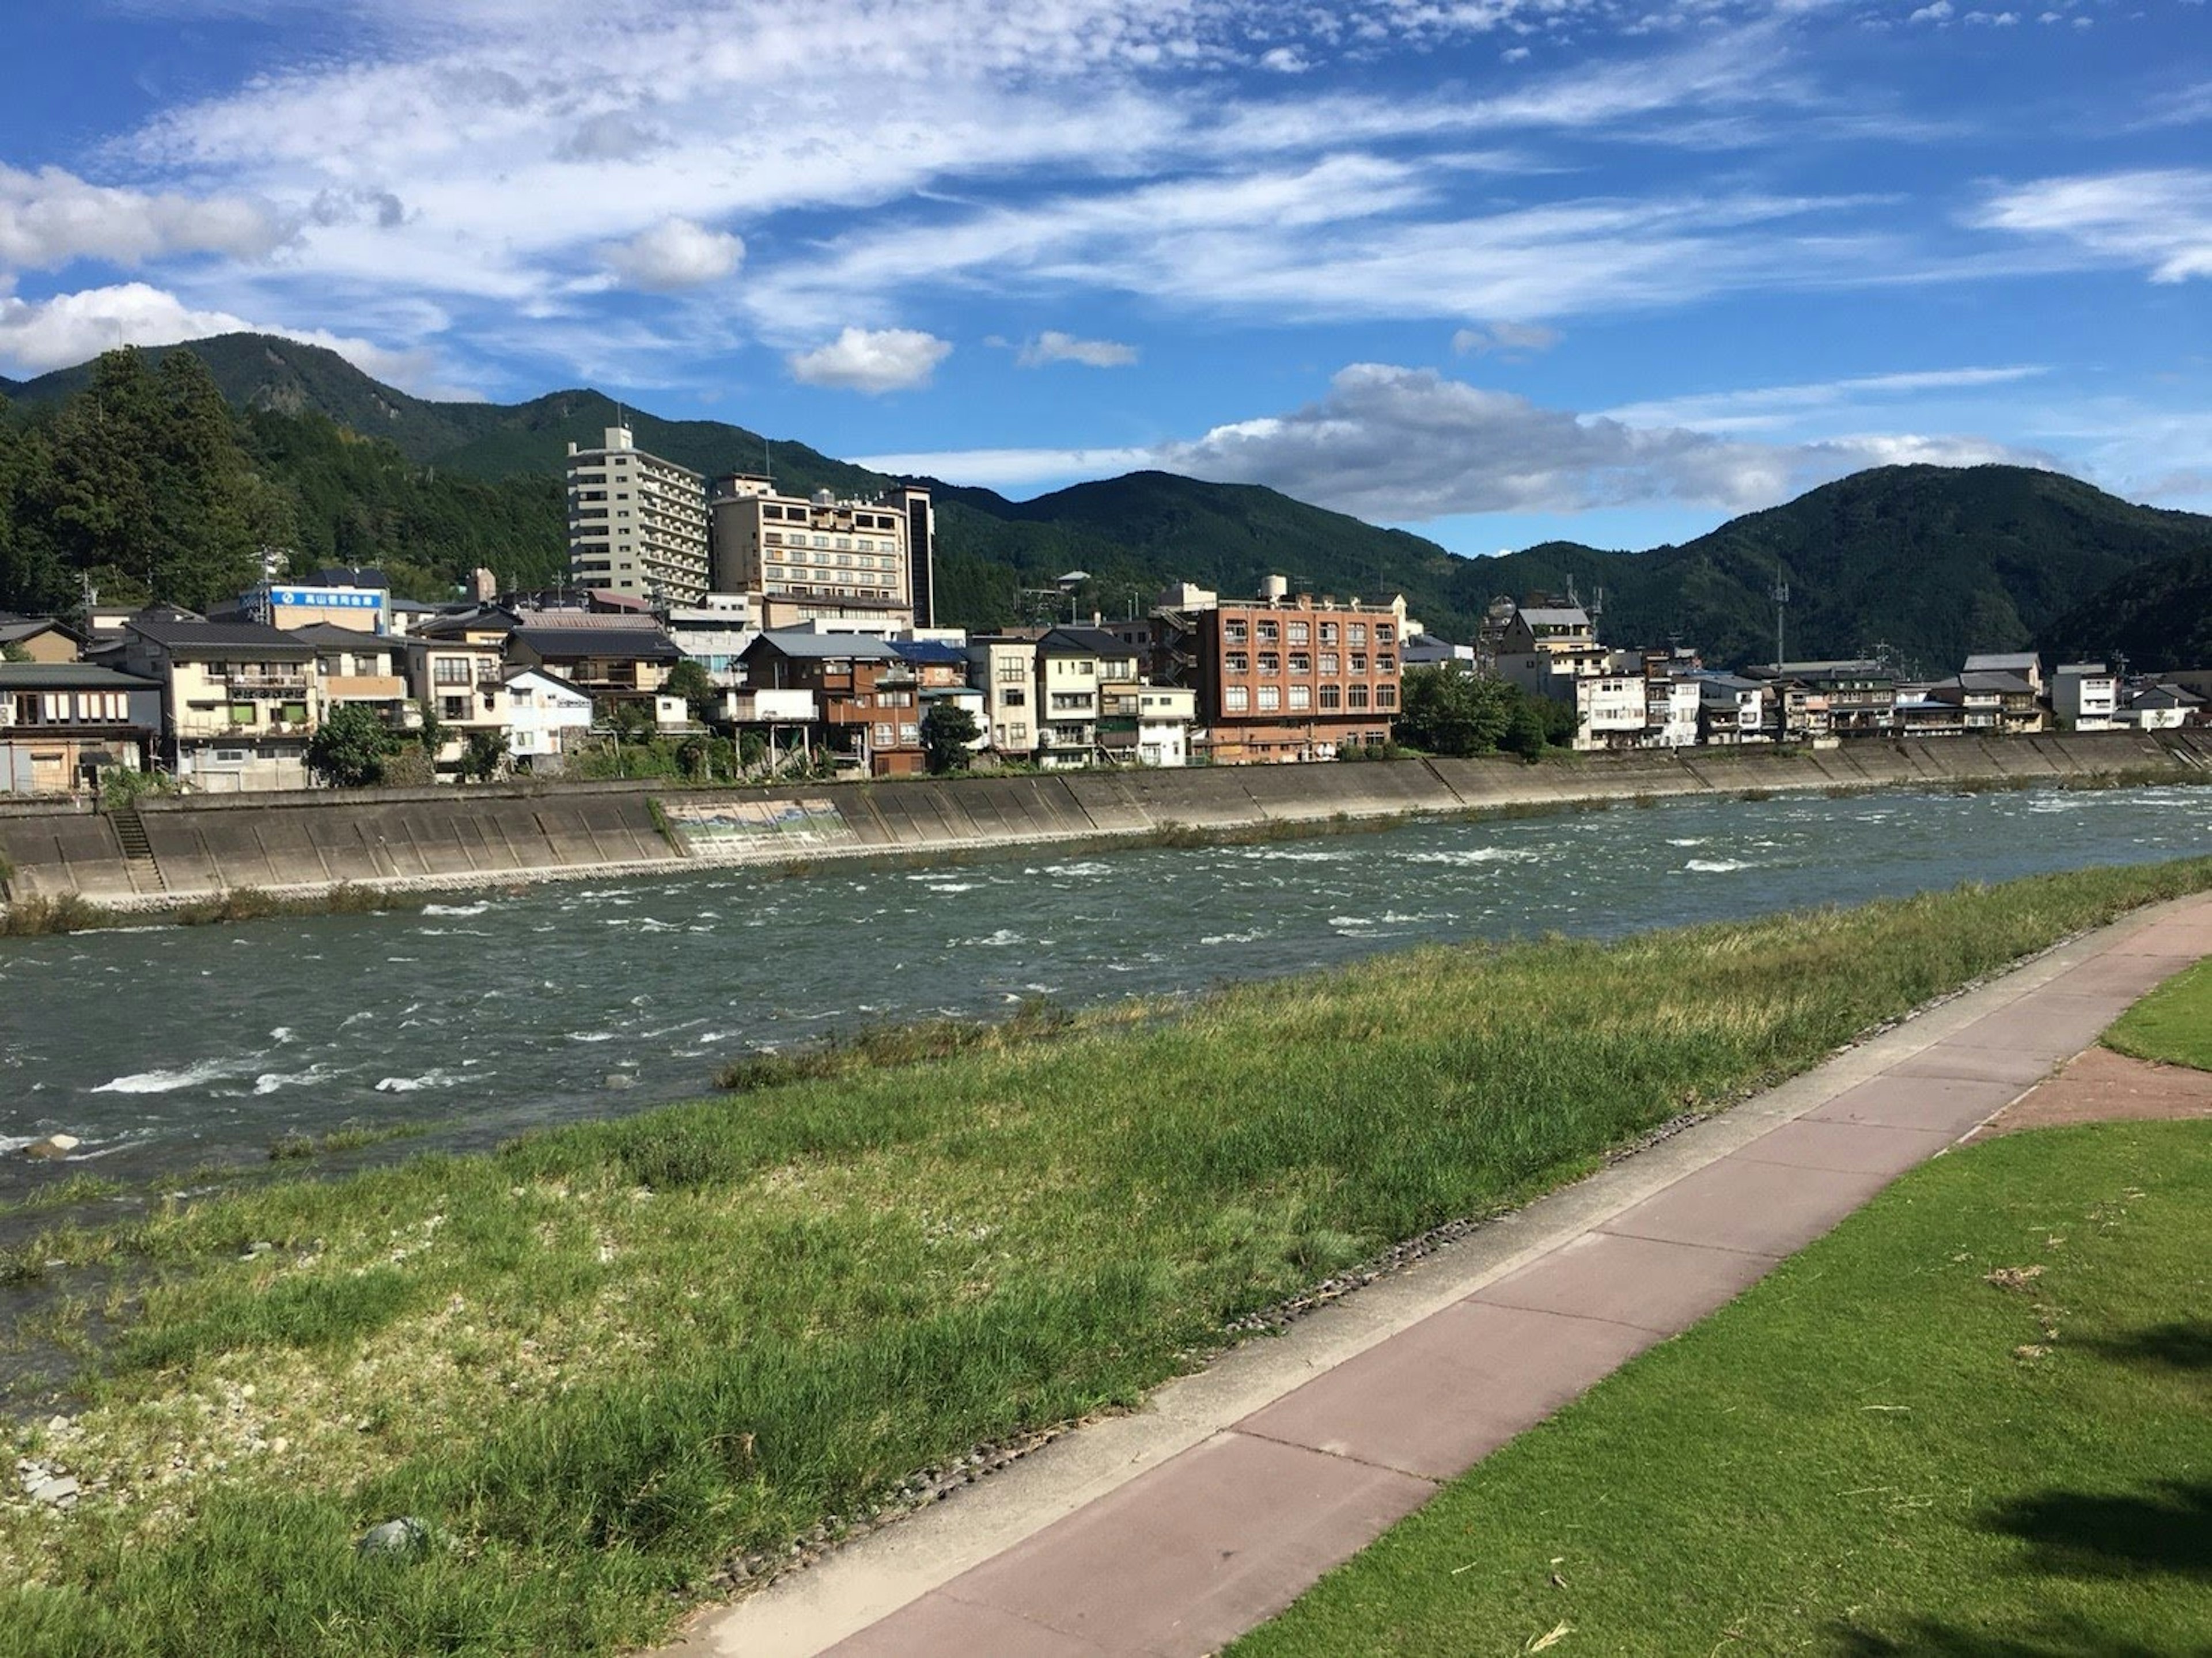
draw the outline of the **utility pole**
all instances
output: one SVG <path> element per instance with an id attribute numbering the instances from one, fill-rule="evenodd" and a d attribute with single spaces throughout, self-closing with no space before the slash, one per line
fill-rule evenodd
<path id="1" fill-rule="evenodd" d="M 1785 659 L 1784 644 L 1784 611 L 1790 599 L 1790 590 L 1783 568 L 1778 564 L 1770 595 L 1776 607 L 1776 650 L 1775 666 L 1778 673 Z"/>

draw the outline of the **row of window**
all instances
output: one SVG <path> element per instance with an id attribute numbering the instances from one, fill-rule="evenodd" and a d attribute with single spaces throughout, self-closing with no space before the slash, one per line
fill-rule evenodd
<path id="1" fill-rule="evenodd" d="M 1352 710 L 1393 709 L 1397 706 L 1396 686 L 1386 684 L 1371 688 L 1360 683 L 1344 687 L 1325 683 L 1317 688 L 1296 683 L 1285 688 L 1265 684 L 1255 689 L 1232 685 L 1224 689 L 1224 714 Z"/>
<path id="2" fill-rule="evenodd" d="M 51 692 L 17 697 L 15 703 L 17 722 L 26 724 L 40 723 L 57 725 L 103 721 L 121 722 L 128 718 L 128 694 L 117 692 Z"/>
<path id="3" fill-rule="evenodd" d="M 833 554 L 825 550 L 817 550 L 811 555 L 804 548 L 796 548 L 782 552 L 772 548 L 766 554 L 767 562 L 771 564 L 787 562 L 798 564 L 812 563 L 825 565 L 834 562 L 839 566 L 852 567 L 857 562 L 860 568 L 894 570 L 897 568 L 896 560 L 891 557 L 878 558 L 864 552 L 858 555 L 849 551 L 842 551 Z"/>
<path id="4" fill-rule="evenodd" d="M 762 508 L 763 518 L 803 523 L 811 523 L 812 508 L 805 506 L 783 507 L 766 502 Z M 895 515 L 878 513 L 854 513 L 852 522 L 856 528 L 890 531 L 896 529 L 898 520 Z"/>
<path id="5" fill-rule="evenodd" d="M 920 741 L 919 725 L 915 723 L 904 723 L 895 726 L 885 723 L 879 723 L 873 726 L 874 741 L 877 748 L 892 747 L 896 731 L 897 743 L 908 746 L 917 745 Z"/>
<path id="6" fill-rule="evenodd" d="M 836 550 L 849 551 L 895 553 L 897 544 L 889 541 L 879 543 L 867 537 L 831 536 L 817 533 L 811 535 L 795 532 L 787 537 L 784 532 L 772 530 L 765 532 L 763 538 L 768 544 Z"/>
<path id="7" fill-rule="evenodd" d="M 1224 621 L 1224 638 L 1230 643 L 1249 643 L 1255 635 L 1259 643 L 1309 644 L 1309 623 L 1298 619 L 1282 623 L 1268 618 L 1253 623 L 1233 618 Z M 1344 625 L 1344 642 L 1356 647 L 1368 644 L 1369 623 L 1354 623 Z M 1328 645 L 1339 643 L 1340 623 L 1331 621 L 1319 623 L 1319 644 Z M 1377 645 L 1395 642 L 1395 623 L 1376 623 L 1373 635 Z"/>
<path id="8" fill-rule="evenodd" d="M 1224 671 L 1233 676 L 1252 672 L 1253 653 L 1233 650 L 1224 653 Z M 1316 653 L 1293 650 L 1287 653 L 1288 672 L 1293 675 L 1310 675 L 1316 671 Z M 1284 673 L 1285 653 L 1264 650 L 1257 653 L 1258 672 L 1264 675 Z M 1346 659 L 1336 651 L 1324 650 L 1318 653 L 1318 672 L 1324 677 L 1334 677 L 1340 671 L 1340 663 Z M 1364 676 L 1369 672 L 1370 656 L 1364 650 L 1348 653 L 1349 673 Z M 1374 671 L 1387 675 L 1397 671 L 1397 659 L 1393 653 L 1380 653 L 1374 657 Z"/>

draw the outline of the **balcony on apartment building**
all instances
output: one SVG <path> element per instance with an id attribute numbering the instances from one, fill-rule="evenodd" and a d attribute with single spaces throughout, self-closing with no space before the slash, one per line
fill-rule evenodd
<path id="1" fill-rule="evenodd" d="M 273 665 L 231 669 L 227 672 L 210 671 L 210 683 L 234 696 L 259 697 L 304 697 L 309 679 L 306 666 Z"/>

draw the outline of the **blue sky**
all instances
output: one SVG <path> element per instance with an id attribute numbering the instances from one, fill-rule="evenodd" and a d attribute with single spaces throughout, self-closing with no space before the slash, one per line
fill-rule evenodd
<path id="1" fill-rule="evenodd" d="M 0 373 L 22 378 L 125 341 L 155 343 L 249 325 L 319 341 L 415 392 L 514 398 L 591 383 L 664 416 L 723 417 L 851 457 L 1025 494 L 1145 465 L 1255 483 L 1482 553 L 1559 535 L 1619 547 L 1680 538 L 1858 467 L 1894 460 L 2027 460 L 2157 504 L 2212 510 L 2212 13 L 2203 0 L 2057 0 L 2004 9 L 1954 0 L 1355 0 L 1328 6 L 1196 0 L 685 0 L 631 9 L 477 0 L 94 0 L 18 17 L 0 74 Z"/>

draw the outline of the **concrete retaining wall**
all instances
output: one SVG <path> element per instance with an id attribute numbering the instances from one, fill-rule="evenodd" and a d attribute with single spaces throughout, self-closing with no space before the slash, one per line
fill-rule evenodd
<path id="1" fill-rule="evenodd" d="M 641 782 L 145 799 L 138 808 L 151 858 L 128 858 L 110 817 L 73 807 L 0 807 L 0 847 L 10 900 L 76 894 L 100 903 L 141 904 L 249 888 L 307 892 L 343 883 L 397 887 L 459 886 L 666 869 L 1142 835 L 1179 827 L 1213 829 L 1650 795 L 1980 783 L 2164 771 L 2177 776 L 2212 776 L 2212 735 L 2174 732 L 1907 743 L 1858 742 L 1812 753 L 1759 747 L 1599 756 L 1532 766 L 1501 758 L 1019 775 L 745 790 L 666 792 Z"/>

